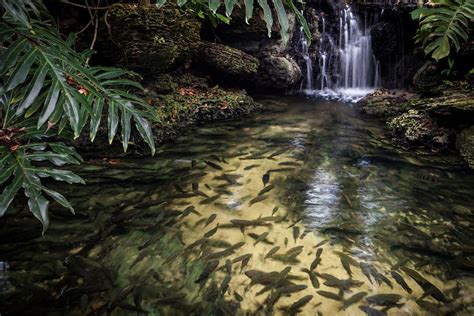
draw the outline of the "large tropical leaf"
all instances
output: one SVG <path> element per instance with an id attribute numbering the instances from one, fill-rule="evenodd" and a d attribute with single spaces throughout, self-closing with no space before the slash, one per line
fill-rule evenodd
<path id="1" fill-rule="evenodd" d="M 460 50 L 463 43 L 467 41 L 469 36 L 469 27 L 474 19 L 474 1 L 470 0 L 434 0 L 435 7 L 424 7 L 415 9 L 411 14 L 413 19 L 418 20 L 420 25 L 415 38 L 416 42 L 422 45 L 425 53 L 438 61 L 449 56 L 453 48 L 456 52 Z"/>

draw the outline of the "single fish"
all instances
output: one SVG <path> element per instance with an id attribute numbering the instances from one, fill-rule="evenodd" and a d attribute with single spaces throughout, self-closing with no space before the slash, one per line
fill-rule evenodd
<path id="1" fill-rule="evenodd" d="M 272 226 L 272 224 L 271 223 L 267 223 L 263 221 L 257 220 L 246 220 L 234 219 L 230 222 L 234 225 L 238 227 L 242 227 L 259 226 Z"/>
<path id="2" fill-rule="evenodd" d="M 231 275 L 232 273 L 232 264 L 231 260 L 227 259 L 225 263 L 225 267 L 227 274 Z"/>
<path id="3" fill-rule="evenodd" d="M 287 148 L 284 148 L 280 149 L 273 153 L 269 156 L 267 157 L 269 158 L 273 158 L 284 153 L 288 150 Z"/>
<path id="4" fill-rule="evenodd" d="M 220 291 L 221 295 L 225 295 L 229 287 L 229 283 L 232 277 L 229 273 L 224 279 L 221 284 L 219 291 Z"/>
<path id="5" fill-rule="evenodd" d="M 262 195 L 260 195 L 256 197 L 251 200 L 250 199 L 249 205 L 252 205 L 259 202 L 263 201 L 269 197 Z"/>
<path id="6" fill-rule="evenodd" d="M 323 248 L 318 248 L 316 252 L 316 256 L 317 258 L 321 257 L 322 251 L 323 253 Z"/>
<path id="7" fill-rule="evenodd" d="M 360 292 L 353 295 L 349 298 L 343 301 L 342 305 L 339 309 L 339 310 L 343 310 L 347 309 L 350 306 L 358 302 L 364 298 L 367 294 L 367 292 Z"/>
<path id="8" fill-rule="evenodd" d="M 213 162 L 206 160 L 203 161 L 209 166 L 217 170 L 223 170 L 223 168 L 219 165 Z"/>
<path id="9" fill-rule="evenodd" d="M 390 280 L 382 274 L 380 273 L 378 273 L 379 278 L 383 281 L 381 282 L 383 282 L 391 288 L 393 289 L 393 286 Z"/>
<path id="10" fill-rule="evenodd" d="M 391 271 L 391 274 L 393 278 L 406 292 L 411 293 L 412 293 L 412 290 L 405 281 L 403 277 L 398 273 L 395 271 Z"/>
<path id="11" fill-rule="evenodd" d="M 284 295 L 290 294 L 294 293 L 299 292 L 306 289 L 308 287 L 305 285 L 290 285 L 282 287 L 281 287 L 277 290 Z"/>
<path id="12" fill-rule="evenodd" d="M 269 192 L 274 189 L 275 186 L 272 184 L 269 185 L 264 187 L 258 194 L 258 196 L 264 195 L 264 194 Z"/>
<path id="13" fill-rule="evenodd" d="M 193 182 L 192 185 L 192 190 L 195 191 L 199 190 L 199 184 L 195 182 Z"/>
<path id="14" fill-rule="evenodd" d="M 331 292 L 325 291 L 319 290 L 321 291 L 317 291 L 318 294 L 324 297 L 334 300 L 338 301 L 342 301 L 344 299 L 339 295 Z"/>
<path id="15" fill-rule="evenodd" d="M 406 267 L 402 267 L 401 269 L 411 277 L 417 283 L 422 287 L 424 291 L 429 291 L 430 295 L 439 301 L 444 302 L 448 301 L 447 300 L 444 294 L 434 285 L 430 282 L 424 278 L 417 272 L 411 269 Z"/>
<path id="16" fill-rule="evenodd" d="M 186 193 L 186 192 L 182 187 L 182 186 L 176 183 L 175 182 L 174 186 L 176 190 L 177 191 L 181 193 Z"/>
<path id="17" fill-rule="evenodd" d="M 328 239 L 324 239 L 326 240 L 323 240 L 314 246 L 314 248 L 317 248 L 325 244 L 330 240 Z"/>
<path id="18" fill-rule="evenodd" d="M 216 219 L 217 215 L 218 214 L 212 213 L 214 214 L 211 214 L 207 220 L 205 225 L 204 227 L 208 226 L 210 224 Z"/>
<path id="19" fill-rule="evenodd" d="M 273 256 L 276 252 L 277 253 L 280 248 L 280 246 L 276 246 L 274 247 L 265 255 L 264 259 L 266 259 Z"/>
<path id="20" fill-rule="evenodd" d="M 306 268 L 302 268 L 304 269 L 300 270 L 306 273 L 307 273 L 314 288 L 317 289 L 320 287 L 320 284 L 315 273 Z"/>
<path id="21" fill-rule="evenodd" d="M 273 172 L 282 172 L 291 171 L 295 170 L 295 168 L 289 167 L 285 167 L 281 168 L 278 168 L 269 170 L 268 173 Z"/>
<path id="22" fill-rule="evenodd" d="M 243 169 L 246 170 L 250 170 L 252 169 L 261 166 L 258 164 L 254 164 L 247 166 Z"/>
<path id="23" fill-rule="evenodd" d="M 365 305 L 360 305 L 359 308 L 361 310 L 367 314 L 369 316 L 384 316 L 388 315 L 386 313 L 370 307 Z"/>
<path id="24" fill-rule="evenodd" d="M 254 246 L 260 242 L 262 242 L 262 241 L 268 244 L 274 244 L 266 239 L 268 237 L 269 233 L 270 232 L 265 232 L 261 234 L 260 235 L 254 234 L 250 234 L 248 235 L 255 239 L 256 239 Z"/>
<path id="25" fill-rule="evenodd" d="M 219 227 L 219 224 L 217 224 L 216 227 L 215 227 L 212 229 L 208 231 L 204 234 L 205 235 L 203 236 L 208 238 L 214 235 L 217 231 Z"/>
<path id="26" fill-rule="evenodd" d="M 285 166 L 301 166 L 301 164 L 296 162 L 290 161 L 285 161 L 287 162 L 282 162 L 278 163 L 278 165 Z"/>
<path id="27" fill-rule="evenodd" d="M 295 302 L 288 308 L 288 312 L 290 315 L 295 314 L 303 307 L 309 303 L 312 300 L 313 296 L 314 295 L 307 295 Z"/>
<path id="28" fill-rule="evenodd" d="M 362 272 L 367 278 L 372 285 L 373 283 L 371 276 L 371 270 L 369 264 L 362 262 L 361 261 L 360 266 Z"/>
<path id="29" fill-rule="evenodd" d="M 272 211 L 272 215 L 271 213 L 272 217 L 279 209 L 279 206 L 275 206 Z"/>
<path id="30" fill-rule="evenodd" d="M 300 229 L 299 226 L 294 226 L 293 229 L 293 237 L 296 244 L 296 241 L 300 233 Z"/>
<path id="31" fill-rule="evenodd" d="M 270 173 L 268 170 L 262 177 L 262 181 L 264 186 L 266 186 L 266 185 L 269 181 L 270 177 Z"/>
<path id="32" fill-rule="evenodd" d="M 402 295 L 389 293 L 390 294 L 378 294 L 367 297 L 366 300 L 371 304 L 382 306 L 390 306 L 398 304 L 399 301 L 404 297 L 400 296 Z"/>
<path id="33" fill-rule="evenodd" d="M 212 196 L 201 201 L 200 202 L 201 205 L 205 204 L 209 204 L 217 200 L 220 196 L 220 194 L 215 194 L 217 195 Z"/>
<path id="34" fill-rule="evenodd" d="M 208 279 L 211 273 L 216 269 L 219 264 L 219 260 L 212 260 L 208 262 L 199 276 L 195 281 L 195 283 L 200 283 Z"/>
<path id="35" fill-rule="evenodd" d="M 310 270 L 312 271 L 316 269 L 317 267 L 321 262 L 321 257 L 316 256 L 316 257 L 313 261 L 310 266 Z"/>
<path id="36" fill-rule="evenodd" d="M 235 258 L 232 261 L 232 263 L 236 263 L 244 260 L 249 260 L 252 256 L 252 254 L 248 253 L 250 254 L 245 254 Z"/>
<path id="37" fill-rule="evenodd" d="M 234 292 L 234 296 L 238 302 L 242 302 L 243 301 L 243 297 L 237 292 Z"/>

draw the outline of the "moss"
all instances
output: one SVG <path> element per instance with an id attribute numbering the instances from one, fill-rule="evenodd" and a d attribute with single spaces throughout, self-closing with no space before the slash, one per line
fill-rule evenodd
<path id="1" fill-rule="evenodd" d="M 107 19 L 110 29 L 104 28 L 100 33 L 106 37 L 98 40 L 98 47 L 101 53 L 114 64 L 130 68 L 143 73 L 158 73 L 163 72 L 178 64 L 186 62 L 192 59 L 198 51 L 200 39 L 200 24 L 189 11 L 182 9 L 172 2 L 168 2 L 165 6 L 159 9 L 154 6 L 140 6 L 124 4 L 115 4 L 108 10 Z"/>

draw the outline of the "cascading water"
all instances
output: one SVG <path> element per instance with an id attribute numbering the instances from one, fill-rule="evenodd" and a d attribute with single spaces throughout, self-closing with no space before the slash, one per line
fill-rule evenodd
<path id="1" fill-rule="evenodd" d="M 320 16 L 321 34 L 319 41 L 319 48 L 318 52 L 319 64 L 319 73 L 318 78 L 319 86 L 319 90 L 312 91 L 308 94 L 314 94 L 329 98 L 339 98 L 349 101 L 357 101 L 375 88 L 380 85 L 380 76 L 379 65 L 372 51 L 370 32 L 361 28 L 357 20 L 350 7 L 346 6 L 340 13 L 339 20 L 339 37 L 336 45 L 332 36 L 326 29 L 326 22 L 323 14 Z"/>
<path id="2" fill-rule="evenodd" d="M 305 90 L 307 94 L 314 90 L 313 89 L 313 70 L 312 61 L 309 54 L 308 48 L 308 44 L 306 36 L 304 33 L 303 27 L 300 27 L 301 44 L 302 48 L 302 55 L 306 65 L 306 86 Z"/>

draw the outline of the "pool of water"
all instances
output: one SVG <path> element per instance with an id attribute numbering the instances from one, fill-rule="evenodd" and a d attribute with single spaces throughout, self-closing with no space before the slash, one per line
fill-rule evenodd
<path id="1" fill-rule="evenodd" d="M 31 219 L 19 217 L 2 230 L 0 245 L 0 314 L 5 315 L 34 314 L 49 315 L 115 314 L 186 315 L 255 315 L 278 314 L 325 315 L 374 315 L 473 314 L 474 225 L 474 176 L 455 156 L 433 156 L 392 147 L 380 123 L 359 116 L 351 105 L 337 102 L 320 102 L 297 97 L 261 98 L 269 107 L 269 111 L 244 120 L 216 123 L 194 129 L 161 149 L 155 157 L 93 160 L 81 166 L 80 172 L 88 186 L 56 186 L 74 204 L 77 214 L 73 218 L 60 209 L 52 209 L 51 226 L 44 238 L 36 237 L 40 229 Z"/>

